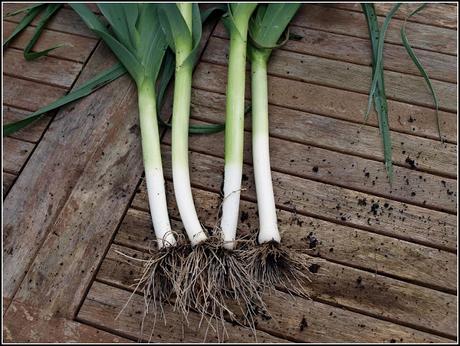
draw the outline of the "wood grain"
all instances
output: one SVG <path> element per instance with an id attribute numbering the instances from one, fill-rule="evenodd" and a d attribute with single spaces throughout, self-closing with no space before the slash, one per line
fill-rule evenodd
<path id="1" fill-rule="evenodd" d="M 364 38 L 368 38 L 368 30 L 364 14 L 351 11 L 343 10 L 327 6 L 321 6 L 312 4 L 308 4 L 301 7 L 297 15 L 293 20 L 293 24 L 307 28 L 321 30 L 334 33 Z M 408 39 L 411 43 L 412 47 L 454 55 L 456 55 L 457 46 L 456 43 L 456 31 L 444 28 L 434 27 L 412 22 L 408 22 L 406 28 Z M 401 45 L 400 30 L 403 21 L 398 19 L 393 19 L 389 26 L 384 41 Z M 379 16 L 379 22 L 383 23 L 383 18 Z"/>
<path id="2" fill-rule="evenodd" d="M 131 292 L 113 287 L 101 282 L 94 282 L 83 304 L 78 316 L 78 320 L 84 321 L 112 330 L 143 342 L 149 341 L 153 326 L 152 316 L 148 316 L 145 321 L 143 335 L 140 335 L 144 302 L 142 297 L 136 294 L 132 298 L 130 302 L 118 319 L 114 319 L 122 309 L 124 304 L 130 297 Z M 198 343 L 205 342 L 219 342 L 216 334 L 211 328 L 206 336 L 206 321 L 199 329 L 200 316 L 192 311 L 189 316 L 189 327 L 185 323 L 179 313 L 172 311 L 172 307 L 166 306 L 167 322 L 157 321 L 152 337 L 151 342 L 193 342 Z M 254 336 L 249 329 L 236 325 L 234 326 L 227 322 L 226 327 L 229 332 L 225 342 L 254 342 Z M 257 336 L 257 342 L 267 342 L 278 343 L 287 341 L 260 331 Z"/>
<path id="3" fill-rule="evenodd" d="M 11 137 L 22 140 L 35 143 L 39 141 L 42 135 L 51 119 L 51 114 L 47 114 L 37 121 L 26 128 L 22 130 L 18 131 L 11 135 Z M 3 106 L 3 120 L 4 124 L 6 124 L 23 119 L 31 113 L 30 111 L 26 111 L 12 107 L 8 106 Z"/>
<path id="4" fill-rule="evenodd" d="M 78 322 L 61 318 L 56 318 L 45 314 L 41 311 L 15 301 L 14 301 L 6 314 L 3 326 L 3 341 L 11 343 L 84 343 L 88 342 L 97 343 L 128 343 L 133 341 L 109 333 Z"/>
<path id="5" fill-rule="evenodd" d="M 9 191 L 9 190 L 13 184 L 17 176 L 13 174 L 2 171 L 3 177 L 2 183 L 3 191 L 3 200 L 7 194 Z"/>
<path id="6" fill-rule="evenodd" d="M 11 76 L 29 80 L 44 84 L 48 84 L 67 89 L 71 87 L 83 66 L 79 63 L 50 57 L 43 57 L 39 59 L 31 61 L 27 61 L 25 60 L 21 51 L 14 49 L 6 49 L 3 57 L 4 59 L 4 74 Z"/>
<path id="7" fill-rule="evenodd" d="M 364 123 L 364 115 L 367 105 L 367 95 L 329 87 L 305 83 L 269 75 L 268 79 L 269 87 L 269 103 L 276 105 L 345 120 L 357 123 Z M 433 110 L 428 108 L 389 100 L 388 104 L 390 129 L 416 135 L 428 136 L 435 139 L 439 138 L 436 126 L 435 114 Z M 201 62 L 198 66 L 196 74 L 200 76 L 194 80 L 194 87 L 214 92 L 225 93 L 225 86 L 218 81 L 226 79 L 226 68 L 218 65 Z M 441 127 L 443 136 L 456 141 L 456 136 L 449 127 L 453 126 L 456 130 L 455 119 L 451 113 L 441 112 Z M 373 109 L 368 120 L 368 124 L 377 126 L 377 118 Z M 247 87 L 247 97 L 250 97 L 248 80 Z"/>
<path id="8" fill-rule="evenodd" d="M 359 142 L 373 144 L 364 146 L 373 149 L 373 157 L 383 158 L 380 139 L 377 127 L 369 130 L 370 126 L 341 123 L 348 126 L 343 129 L 338 128 L 336 133 L 328 126 L 335 122 L 327 117 L 356 122 L 360 122 L 364 119 L 362 112 L 368 99 L 365 95 L 298 82 L 277 77 L 269 77 L 269 103 L 282 108 L 281 114 L 292 114 L 292 109 L 323 116 L 321 122 L 313 123 L 310 114 L 305 117 L 309 123 L 319 127 L 326 126 L 327 140 L 334 141 L 336 137 L 341 138 L 346 131 L 346 140 L 352 144 Z M 406 162 L 407 158 L 415 161 L 414 166 L 421 170 L 452 177 L 456 177 L 457 164 L 455 159 L 456 155 L 456 145 L 432 140 L 405 135 L 394 132 L 392 136 L 393 150 L 393 160 L 408 167 L 412 167 Z M 207 91 L 225 94 L 225 86 L 218 81 L 226 79 L 226 68 L 217 65 L 205 63 L 200 63 L 197 68 L 194 87 Z M 398 117 L 402 117 L 401 113 L 394 109 L 390 109 L 390 124 L 398 124 Z M 296 130 L 292 123 L 284 118 L 285 127 L 292 132 Z M 423 117 L 413 113 L 406 118 L 411 119 L 423 119 Z M 320 135 L 314 132 L 310 134 L 316 138 Z M 205 105 L 213 105 L 210 99 Z M 303 128 L 299 126 L 298 131 L 305 132 Z M 350 125 L 354 130 L 349 132 Z M 332 139 L 330 133 L 335 133 Z M 369 118 L 374 120 L 372 114 Z M 348 147 L 343 147 L 345 151 Z"/>
<path id="9" fill-rule="evenodd" d="M 435 3 L 431 3 L 419 12 L 407 20 L 409 21 L 424 24 L 444 27 L 452 29 L 457 29 L 457 17 L 455 8 L 450 8 L 449 4 Z M 404 3 L 396 12 L 394 17 L 403 20 L 420 5 L 418 4 Z M 335 4 L 330 5 L 338 8 L 362 12 L 360 4 L 345 3 L 339 3 Z M 381 16 L 385 16 L 391 8 L 391 4 L 379 3 L 375 5 L 377 15 Z M 455 6 L 457 4 L 451 4 Z"/>
<path id="10" fill-rule="evenodd" d="M 98 40 L 65 33 L 47 30 L 45 28 L 34 46 L 33 51 L 40 51 L 65 42 L 66 46 L 54 50 L 48 54 L 51 57 L 60 58 L 82 63 L 86 62 L 87 58 L 96 46 Z M 33 35 L 35 29 L 31 27 L 28 27 L 19 35 L 14 40 L 10 42 L 9 46 L 18 49 L 24 49 Z M 16 26 L 16 24 L 14 23 L 3 21 L 3 37 L 4 39 L 10 35 Z"/>
<path id="11" fill-rule="evenodd" d="M 358 157 L 277 138 L 270 138 L 270 156 L 272 169 L 276 171 L 307 178 L 388 198 L 429 208 L 453 213 L 457 213 L 457 184 L 456 180 L 425 173 L 402 167 L 395 166 L 393 184 L 388 183 L 386 171 L 382 163 Z M 221 156 L 224 151 L 224 143 L 221 134 L 214 134 L 205 136 L 193 136 L 190 142 L 190 149 L 208 154 Z M 244 142 L 244 162 L 252 164 L 251 133 L 246 130 Z M 202 107 L 196 114 L 213 114 L 218 116 L 224 112 Z M 165 143 L 171 144 L 171 132 L 168 132 L 164 139 Z M 194 124 L 207 124 L 209 123 L 195 120 Z"/>
<path id="12" fill-rule="evenodd" d="M 303 215 L 315 217 L 328 221 L 358 228 L 441 249 L 445 249 L 453 252 L 456 248 L 456 216 L 371 195 L 277 172 L 272 172 L 275 200 L 278 208 L 290 211 L 295 211 Z M 219 192 L 222 179 L 223 159 L 201 153 L 191 152 L 190 157 L 191 181 L 194 186 L 215 192 Z M 242 198 L 251 201 L 255 201 L 255 192 L 252 168 L 244 164 L 243 172 L 247 178 L 243 183 Z M 170 147 L 163 146 L 163 163 L 166 177 L 171 178 L 170 155 Z M 133 205 L 146 207 L 145 194 L 140 201 L 137 197 L 133 201 Z M 364 199 L 366 204 L 360 203 Z"/>
<path id="13" fill-rule="evenodd" d="M 89 29 L 76 12 L 69 8 L 62 8 L 46 23 L 46 28 L 51 30 L 93 38 L 97 38 L 97 36 Z M 7 13 L 29 6 L 27 3 L 8 3 L 4 5 L 4 12 Z M 24 14 L 21 13 L 16 16 L 4 18 L 5 20 L 14 23 L 18 23 L 23 18 Z M 40 19 L 41 14 L 32 21 L 30 26 L 34 27 Z"/>
<path id="14" fill-rule="evenodd" d="M 335 262 L 411 282 L 454 293 L 456 289 L 456 259 L 454 254 L 364 231 L 354 228 L 335 224 L 282 210 L 277 210 L 279 228 L 285 245 L 303 251 L 307 249 L 314 255 Z M 152 226 L 148 213 L 142 210 L 134 209 L 129 209 L 114 240 L 115 243 L 144 251 L 148 251 L 155 248 Z M 205 225 L 212 228 L 217 222 L 217 213 L 221 199 L 218 194 L 193 188 L 194 197 L 201 220 Z M 242 201 L 240 209 L 240 221 L 238 230 L 239 234 L 252 234 L 258 226 L 257 206 L 254 202 Z M 170 214 L 174 219 L 173 223 L 176 230 L 181 230 L 179 214 L 176 208 L 171 183 L 168 183 Z M 309 240 L 313 235 L 317 241 L 317 245 Z"/>
<path id="15" fill-rule="evenodd" d="M 297 35 L 297 38 L 288 40 L 280 49 L 289 51 L 341 61 L 352 63 L 365 66 L 371 66 L 371 47 L 369 39 L 331 33 L 292 25 L 289 29 L 291 33 Z M 456 83 L 456 75 L 457 65 L 455 56 L 424 50 L 414 49 L 415 53 L 430 77 L 432 79 L 436 79 Z M 419 71 L 408 55 L 404 47 L 394 44 L 386 43 L 383 50 L 384 58 L 383 62 L 386 70 L 395 71 L 407 74 L 420 75 Z M 217 26 L 213 35 L 222 38 L 228 38 L 228 34 L 223 24 Z"/>
<path id="16" fill-rule="evenodd" d="M 30 111 L 35 111 L 42 107 L 43 107 L 54 101 L 65 94 L 66 90 L 62 88 L 17 78 L 4 75 L 3 78 L 4 91 L 3 89 L 3 101 L 6 105 Z"/>
<path id="17" fill-rule="evenodd" d="M 338 265 L 325 263 L 321 268 L 308 289 L 311 296 L 316 302 L 297 297 L 293 297 L 278 291 L 274 294 L 264 297 L 273 319 L 258 318 L 257 328 L 276 335 L 283 335 L 290 340 L 298 342 L 313 341 L 347 341 L 352 339 L 366 342 L 372 335 L 382 341 L 391 339 L 395 335 L 411 340 L 427 335 L 418 331 L 353 312 L 347 310 L 353 307 L 361 312 L 378 312 L 379 317 L 400 316 L 400 322 L 409 323 L 415 321 L 418 326 L 429 323 L 437 327 L 442 325 L 435 320 L 443 315 L 444 332 L 448 323 L 450 331 L 455 333 L 455 296 L 448 297 L 444 302 L 454 306 L 445 308 L 444 304 L 441 312 L 434 313 L 430 317 L 425 316 L 420 319 L 414 318 L 414 312 L 409 312 L 410 306 L 402 306 L 398 299 L 410 299 L 413 308 L 414 299 L 407 296 L 415 293 L 419 301 L 418 309 L 424 310 L 424 305 L 431 301 L 431 292 L 424 292 L 416 286 L 404 284 L 400 285 L 388 279 Z M 98 275 L 99 280 L 129 289 L 134 281 L 141 273 L 141 267 L 138 261 L 132 261 L 114 252 L 116 250 L 135 258 L 143 258 L 143 253 L 123 247 L 112 247 Z M 299 328 L 302 315 L 310 322 L 312 322 L 310 331 Z M 317 300 L 330 303 L 344 303 L 346 310 L 322 303 Z M 387 329 L 395 331 L 377 336 L 373 332 Z M 334 296 L 329 297 L 330 285 L 338 288 Z M 341 324 L 334 318 L 329 317 L 331 313 L 340 315 Z M 359 276 L 363 282 L 362 288 L 356 287 L 356 281 Z M 398 302 L 389 306 L 388 302 L 396 298 Z M 440 306 L 438 301 L 432 303 L 433 307 Z M 318 338 L 313 340 L 307 339 L 314 336 Z M 361 327 L 357 325 L 362 323 L 367 327 Z M 351 334 L 344 336 L 345 330 Z M 437 293 L 433 292 L 435 296 L 439 297 Z M 285 310 L 288 305 L 290 310 Z M 312 321 L 318 321 L 317 325 Z M 321 334 L 323 339 L 319 338 Z"/>
<path id="18" fill-rule="evenodd" d="M 3 159 L 3 170 L 4 170 L 15 175 L 17 175 L 30 155 L 34 147 L 35 146 L 31 143 L 7 137 L 8 138 L 3 138 L 3 148 L 4 152 Z"/>
<path id="19" fill-rule="evenodd" d="M 49 226 L 53 224 L 55 219 L 62 208 L 96 147 L 104 137 L 105 132 L 110 124 L 108 120 L 114 111 L 121 108 L 122 99 L 111 98 L 115 105 L 107 104 L 107 93 L 114 96 L 116 91 L 123 95 L 129 90 L 130 85 L 125 78 L 109 85 L 76 104 L 67 106 L 59 112 L 43 139 L 37 147 L 29 165 L 26 166 L 5 200 L 4 209 L 4 295 L 10 298 L 14 294 L 35 254 L 39 249 L 46 237 Z M 110 66 L 113 62 L 105 49 L 101 47 L 91 60 L 81 76 L 81 80 L 86 80 L 90 78 L 98 71 Z M 28 210 L 34 212 L 26 213 L 17 213 L 17 210 Z M 72 117 L 72 121 L 68 121 L 68 117 Z M 24 232 L 16 232 L 19 228 Z"/>
<path id="20" fill-rule="evenodd" d="M 275 76 L 316 84 L 362 93 L 368 95 L 371 83 L 372 71 L 371 67 L 359 65 L 352 63 L 328 59 L 279 49 L 273 52 L 268 67 L 268 73 Z M 434 107 L 433 100 L 423 77 L 416 76 L 390 71 L 385 71 L 385 88 L 388 99 L 429 107 Z M 440 109 L 453 112 L 457 110 L 457 89 L 456 84 L 433 80 L 432 85 L 438 96 Z M 212 37 L 202 60 L 208 62 L 226 66 L 228 58 L 228 40 Z M 450 68 L 456 69 L 455 65 Z"/>

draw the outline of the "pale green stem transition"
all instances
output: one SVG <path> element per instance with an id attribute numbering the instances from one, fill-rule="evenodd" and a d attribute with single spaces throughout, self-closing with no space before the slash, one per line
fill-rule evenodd
<path id="1" fill-rule="evenodd" d="M 192 245 L 195 245 L 207 239 L 197 215 L 193 199 L 190 182 L 188 155 L 188 136 L 191 96 L 193 66 L 190 60 L 186 61 L 193 49 L 193 43 L 190 35 L 190 39 L 176 40 L 175 44 L 176 62 L 172 125 L 172 162 L 174 190 L 179 212 L 184 226 Z M 191 32 L 192 18 L 192 3 L 183 3 L 178 5 L 184 19 Z"/>
<path id="2" fill-rule="evenodd" d="M 172 233 L 168 213 L 162 164 L 159 133 L 157 120 L 156 99 L 154 84 L 152 80 L 146 79 L 138 86 L 138 98 L 143 157 L 144 167 L 149 200 L 149 205 L 152 217 L 152 220 L 159 247 L 161 247 L 175 244 L 175 239 Z"/>
<path id="3" fill-rule="evenodd" d="M 233 249 L 235 244 L 237 226 L 238 222 L 241 183 L 243 163 L 245 96 L 245 86 L 247 35 L 249 18 L 253 9 L 244 15 L 239 15 L 235 20 L 235 27 L 231 28 L 230 37 L 229 59 L 226 104 L 225 147 L 224 194 L 224 198 L 222 206 L 222 211 L 221 228 L 224 242 L 224 246 L 228 249 Z"/>

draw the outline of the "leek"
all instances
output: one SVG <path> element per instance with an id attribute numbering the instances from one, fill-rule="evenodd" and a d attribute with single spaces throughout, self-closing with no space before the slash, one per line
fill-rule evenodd
<path id="1" fill-rule="evenodd" d="M 282 246 L 280 233 L 278 229 L 276 209 L 271 175 L 269 145 L 268 93 L 267 72 L 267 65 L 273 49 L 282 45 L 290 37 L 286 28 L 299 8 L 301 4 L 280 3 L 276 4 L 260 5 L 250 22 L 249 31 L 250 42 L 249 57 L 251 64 L 252 120 L 252 149 L 259 221 L 258 245 L 242 253 L 242 257 L 247 266 L 249 272 L 261 285 L 270 287 L 279 284 L 301 295 L 306 295 L 301 282 L 309 279 L 308 272 L 308 267 L 311 257 Z"/>
<path id="2" fill-rule="evenodd" d="M 172 162 L 173 182 L 176 201 L 183 225 L 186 231 L 192 247 L 208 239 L 199 221 L 193 200 L 190 182 L 188 155 L 188 134 L 192 83 L 192 74 L 196 53 L 201 37 L 201 19 L 198 4 L 185 3 L 159 5 L 161 10 L 160 18 L 170 47 L 175 53 L 176 62 L 173 105 L 172 128 Z"/>
<path id="3" fill-rule="evenodd" d="M 220 226 L 224 243 L 224 247 L 230 250 L 234 249 L 235 244 L 238 219 L 243 163 L 245 96 L 245 83 L 247 36 L 250 17 L 256 8 L 258 4 L 248 3 L 233 3 L 229 5 L 229 9 L 224 22 L 230 34 L 230 39 L 226 101 L 225 153 L 224 183 L 223 190 L 224 196 L 222 204 L 222 216 Z"/>
<path id="4" fill-rule="evenodd" d="M 151 217 L 159 249 L 146 264 L 146 270 L 138 285 L 144 284 L 144 296 L 147 309 L 152 301 L 155 315 L 157 311 L 156 305 L 169 300 L 177 284 L 178 270 L 182 257 L 182 248 L 177 246 L 176 238 L 172 231 L 168 214 L 160 146 L 160 141 L 157 118 L 157 104 L 155 84 L 161 68 L 167 46 L 166 40 L 163 34 L 158 16 L 158 5 L 145 3 L 139 4 L 116 4 L 102 3 L 98 4 L 99 9 L 112 28 L 111 33 L 85 4 L 71 3 L 72 8 L 78 13 L 91 30 L 101 37 L 135 81 L 137 88 L 143 159 Z"/>

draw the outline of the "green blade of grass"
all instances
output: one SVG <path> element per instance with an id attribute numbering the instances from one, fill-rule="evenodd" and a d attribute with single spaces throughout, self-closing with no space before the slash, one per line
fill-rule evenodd
<path id="1" fill-rule="evenodd" d="M 88 81 L 75 90 L 46 106 L 34 112 L 25 118 L 21 120 L 11 123 L 3 125 L 3 136 L 7 136 L 25 127 L 43 117 L 47 112 L 51 111 L 90 94 L 101 87 L 120 77 L 122 75 L 126 73 L 126 69 L 120 64 L 117 64 L 112 67 L 102 72 L 92 79 Z"/>
<path id="2" fill-rule="evenodd" d="M 40 3 L 38 3 L 27 7 L 16 10 L 12 12 L 6 13 L 4 17 L 5 18 L 11 17 L 33 9 L 38 7 L 46 5 L 47 4 Z"/>
<path id="3" fill-rule="evenodd" d="M 380 69 L 383 69 L 383 54 L 384 38 L 390 22 L 392 18 L 401 5 L 400 3 L 396 3 L 389 12 L 385 18 L 384 22 L 380 30 L 380 34 L 378 38 L 378 43 L 377 50 L 375 56 L 375 66 L 373 74 L 371 89 L 369 96 L 368 105 L 365 117 L 366 121 L 371 110 L 373 97 L 377 87 L 377 84 L 380 73 L 379 74 Z M 378 24 L 376 16 L 374 16 L 375 20 Z"/>
<path id="4" fill-rule="evenodd" d="M 66 44 L 59 44 L 47 49 L 37 52 L 31 52 L 34 46 L 41 34 L 46 24 L 52 17 L 64 4 L 48 4 L 46 7 L 44 12 L 40 18 L 39 22 L 38 22 L 34 33 L 32 37 L 24 49 L 24 56 L 26 60 L 32 60 L 48 54 L 50 52 L 65 45 Z"/>
<path id="5" fill-rule="evenodd" d="M 26 11 L 27 11 L 27 13 L 21 20 L 16 27 L 12 33 L 3 43 L 3 47 L 5 47 L 31 23 L 35 18 L 47 5 L 41 4 L 39 5 L 33 6 L 28 8 L 19 10 L 14 12 L 12 12 L 16 14 L 11 14 L 10 16 Z"/>
<path id="6" fill-rule="evenodd" d="M 427 73 L 420 62 L 411 46 L 407 37 L 406 28 L 406 24 L 408 19 L 426 7 L 426 3 L 420 6 L 406 17 L 400 31 L 402 42 L 408 54 L 416 66 L 423 77 L 431 93 L 435 107 L 435 114 L 439 139 L 443 141 L 439 116 L 439 103 L 437 95 L 433 87 L 430 79 Z"/>
<path id="7" fill-rule="evenodd" d="M 387 100 L 385 92 L 383 66 L 381 61 L 383 58 L 383 47 L 378 44 L 384 41 L 380 31 L 374 5 L 372 4 L 362 4 L 363 11 L 365 15 L 368 26 L 369 34 L 371 40 L 372 54 L 372 69 L 375 80 L 375 89 L 372 95 L 368 96 L 374 100 L 375 108 L 377 113 L 379 129 L 383 147 L 384 162 L 388 178 L 391 186 L 393 179 L 392 148 L 389 124 Z M 365 121 L 367 121 L 368 114 L 366 112 Z M 377 62 L 380 58 L 380 62 L 378 65 Z"/>

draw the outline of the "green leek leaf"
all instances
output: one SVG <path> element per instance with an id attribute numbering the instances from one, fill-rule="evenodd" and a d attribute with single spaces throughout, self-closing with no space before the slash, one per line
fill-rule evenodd
<path id="1" fill-rule="evenodd" d="M 426 3 L 418 7 L 411 13 L 406 17 L 400 31 L 402 42 L 407 52 L 423 77 L 431 93 L 435 107 L 435 113 L 438 133 L 440 141 L 443 141 L 441 130 L 439 115 L 439 103 L 437 95 L 434 89 L 430 79 L 427 73 L 420 62 L 411 46 L 407 37 L 406 28 L 406 24 L 408 19 L 426 7 Z"/>

